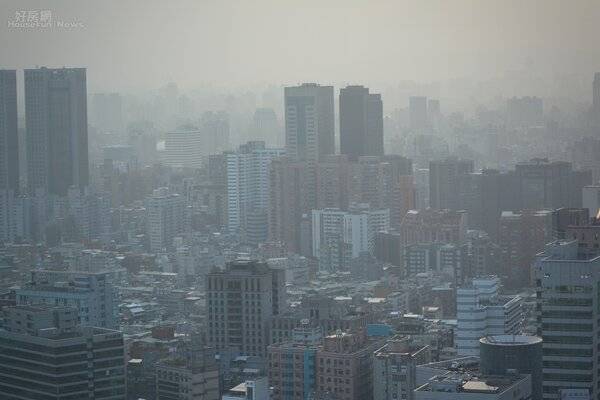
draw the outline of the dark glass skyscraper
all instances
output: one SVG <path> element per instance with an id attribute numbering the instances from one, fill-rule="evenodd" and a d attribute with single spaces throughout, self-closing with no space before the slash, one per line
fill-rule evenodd
<path id="1" fill-rule="evenodd" d="M 341 89 L 339 98 L 340 114 L 340 131 L 341 153 L 347 155 L 351 161 L 355 161 L 361 156 L 378 156 L 383 155 L 383 116 L 381 94 L 370 94 L 369 89 L 362 86 L 350 86 Z"/>
<path id="2" fill-rule="evenodd" d="M 25 70 L 25 105 L 26 115 L 28 174 L 28 185 L 31 193 L 41 189 L 50 194 L 65 196 L 70 186 L 82 188 L 88 185 L 89 177 L 88 152 L 87 110 L 86 70 L 82 68 L 72 68 L 51 69 L 43 68 Z"/>
<path id="3" fill-rule="evenodd" d="M 19 169 L 18 146 L 17 111 L 16 70 L 0 70 L 0 190 L 11 190 L 17 193 L 19 186 Z"/>

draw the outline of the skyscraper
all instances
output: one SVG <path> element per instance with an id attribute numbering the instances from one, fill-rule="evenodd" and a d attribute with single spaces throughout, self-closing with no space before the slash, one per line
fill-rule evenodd
<path id="1" fill-rule="evenodd" d="M 45 192 L 61 196 L 65 196 L 69 187 L 74 186 L 78 188 L 87 187 L 89 179 L 88 149 L 86 72 L 85 68 L 71 68 L 51 69 L 43 67 L 38 69 L 25 69 L 25 103 L 27 136 L 28 184 L 31 193 L 41 188 Z"/>
<path id="2" fill-rule="evenodd" d="M 347 155 L 351 161 L 355 161 L 361 156 L 378 156 L 383 155 L 383 116 L 381 94 L 370 94 L 369 89 L 362 86 L 348 86 L 340 90 L 339 100 L 340 114 L 340 131 L 341 153 Z"/>
<path id="3" fill-rule="evenodd" d="M 16 71 L 12 70 L 0 70 L 0 241 L 10 241 L 13 236 L 15 222 L 13 216 L 13 201 L 19 190 L 19 170 L 18 147 L 17 110 Z"/>
<path id="4" fill-rule="evenodd" d="M 185 200 L 177 194 L 170 194 L 167 187 L 153 190 L 153 195 L 146 199 L 147 225 L 149 240 L 149 249 L 153 252 L 158 252 L 167 247 L 171 247 L 173 238 L 179 234 L 184 233 L 185 211 Z"/>
<path id="5" fill-rule="evenodd" d="M 538 334 L 543 340 L 542 356 L 543 364 L 543 399 L 561 399 L 561 391 L 575 388 L 588 393 L 591 399 L 598 398 L 599 360 L 596 356 L 599 340 L 598 314 L 600 283 L 600 257 L 596 256 L 590 258 L 578 251 L 578 241 L 559 241 L 548 244 L 545 250 L 538 255 L 534 268 L 537 290 L 537 301 L 536 314 L 538 322 Z"/>
<path id="6" fill-rule="evenodd" d="M 334 103 L 332 86 L 323 86 L 313 83 L 305 83 L 300 86 L 294 87 L 286 87 L 284 92 L 285 98 L 285 111 L 286 153 L 289 157 L 296 160 L 317 161 L 323 155 L 335 153 L 334 132 Z"/>
<path id="7" fill-rule="evenodd" d="M 226 160 L 227 192 L 227 224 L 230 232 L 236 232 L 242 227 L 242 234 L 246 231 L 249 216 L 255 213 L 263 215 L 265 220 L 268 210 L 270 190 L 270 165 L 272 160 L 283 155 L 285 150 L 276 148 L 266 148 L 263 141 L 254 141 L 240 146 L 237 152 L 224 152 Z M 266 238 L 267 234 L 267 224 L 262 224 L 264 228 L 264 235 L 259 236 Z"/>
<path id="8" fill-rule="evenodd" d="M 11 190 L 18 193 L 19 185 L 19 170 L 18 147 L 17 114 L 17 103 L 16 74 L 16 70 L 0 70 L 0 190 Z"/>

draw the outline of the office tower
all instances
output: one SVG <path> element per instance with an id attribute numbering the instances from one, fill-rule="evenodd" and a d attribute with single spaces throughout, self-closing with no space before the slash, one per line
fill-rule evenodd
<path id="1" fill-rule="evenodd" d="M 551 162 L 546 159 L 537 158 L 527 162 L 518 163 L 515 167 L 515 173 L 518 185 L 516 194 L 521 200 L 520 209 L 534 209 L 547 208 L 554 209 L 562 207 L 568 207 L 577 208 L 582 206 L 582 187 L 592 184 L 591 171 L 574 171 L 570 163 L 561 161 Z"/>
<path id="2" fill-rule="evenodd" d="M 348 86 L 340 90 L 339 100 L 340 114 L 340 131 L 341 153 L 347 155 L 350 161 L 355 161 L 361 156 L 379 156 L 383 155 L 383 113 L 381 95 L 369 93 L 369 89 L 362 86 Z"/>
<path id="3" fill-rule="evenodd" d="M 284 146 L 283 133 L 274 110 L 270 108 L 257 108 L 253 116 L 252 137 L 253 142 L 258 140 L 263 141 L 271 146 L 280 147 Z"/>
<path id="4" fill-rule="evenodd" d="M 16 223 L 14 213 L 16 205 L 16 198 L 19 193 L 19 161 L 17 119 L 17 101 L 16 78 L 16 71 L 12 70 L 0 70 L 0 242 L 8 241 L 12 241 L 15 235 Z"/>
<path id="5" fill-rule="evenodd" d="M 543 347 L 542 344 L 542 339 L 536 336 L 512 335 L 499 335 L 495 336 L 490 336 L 480 339 L 480 372 L 486 375 L 503 375 L 510 369 L 522 374 L 530 374 L 532 377 L 532 400 L 542 400 L 542 373 L 543 369 L 542 358 Z"/>
<path id="6" fill-rule="evenodd" d="M 466 240 L 467 228 L 467 216 L 466 212 L 462 211 L 438 210 L 427 209 L 425 210 L 410 210 L 405 216 L 401 223 L 399 232 L 403 245 L 423 243 L 435 243 L 433 242 L 461 244 Z"/>
<path id="7" fill-rule="evenodd" d="M 81 189 L 87 186 L 89 181 L 88 148 L 87 113 L 86 70 L 82 68 L 72 68 L 50 69 L 44 67 L 37 69 L 25 69 L 25 96 L 27 163 L 29 192 L 33 194 L 39 189 L 52 195 L 65 196 L 69 187 L 74 186 Z"/>
<path id="8" fill-rule="evenodd" d="M 2 311 L 4 322 L 0 332 L 0 367 L 2 374 L 0 381 L 0 399 L 109 399 L 122 400 L 126 399 L 124 346 L 122 332 L 96 327 L 81 327 L 77 322 L 77 308 L 55 307 L 50 305 L 5 307 Z"/>
<path id="9" fill-rule="evenodd" d="M 531 273 L 531 266 L 536 254 L 543 249 L 544 245 L 552 239 L 552 212 L 548 210 L 539 211 L 526 211 L 518 212 L 506 211 L 502 212 L 499 225 L 499 231 L 498 244 L 500 248 L 500 255 L 502 270 L 497 272 L 502 278 L 505 285 L 510 288 L 519 288 L 529 286 L 532 280 Z"/>
<path id="10" fill-rule="evenodd" d="M 351 166 L 346 155 L 327 155 L 322 158 L 317 167 L 317 203 L 316 207 L 319 209 L 328 208 L 338 208 L 342 210 L 347 210 L 350 202 Z"/>
<path id="11" fill-rule="evenodd" d="M 202 167 L 204 159 L 209 153 L 210 149 L 205 135 L 201 130 L 191 127 L 169 132 L 168 131 L 165 141 L 165 149 L 162 156 L 163 163 L 168 166 L 178 168 L 185 168 L 198 169 Z"/>
<path id="12" fill-rule="evenodd" d="M 579 253 L 577 241 L 557 241 L 547 245 L 543 252 L 539 253 L 534 266 L 537 290 L 537 301 L 536 314 L 538 321 L 538 334 L 543 340 L 542 356 L 543 360 L 543 399 L 560 399 L 562 390 L 577 389 L 588 394 L 591 400 L 598 397 L 599 359 L 593 355 L 597 353 L 599 333 L 598 318 L 598 293 L 600 289 L 600 257 L 589 258 Z"/>
<path id="13" fill-rule="evenodd" d="M 303 216 L 309 214 L 314 207 L 313 203 L 310 198 L 309 182 L 310 178 L 309 169 L 307 162 L 294 161 L 287 156 L 271 161 L 269 209 L 269 237 L 271 241 L 278 241 L 284 243 L 288 251 L 301 254 L 302 222 Z M 311 254 L 302 254 L 306 256 Z"/>
<path id="14" fill-rule="evenodd" d="M 0 191 L 11 191 L 16 194 L 19 192 L 19 171 L 17 117 L 17 103 L 16 70 L 0 70 Z"/>
<path id="15" fill-rule="evenodd" d="M 160 188 L 154 190 L 152 195 L 146 199 L 146 220 L 148 235 L 148 242 L 150 251 L 155 252 L 159 252 L 165 248 L 170 248 L 175 237 L 185 232 L 186 210 L 185 200 L 177 194 L 170 194 L 168 188 Z"/>
<path id="16" fill-rule="evenodd" d="M 531 97 L 527 96 L 519 98 L 514 97 L 507 100 L 507 113 L 506 118 L 509 125 L 513 127 L 526 127 L 537 126 L 543 123 L 543 100 L 537 97 Z"/>
<path id="17" fill-rule="evenodd" d="M 285 105 L 286 155 L 293 159 L 300 161 L 317 161 L 324 155 L 335 153 L 334 132 L 334 103 L 332 86 L 323 86 L 313 83 L 305 83 L 296 87 L 286 87 L 284 91 Z"/>
<path id="18" fill-rule="evenodd" d="M 373 353 L 381 344 L 377 342 L 369 342 L 364 331 L 351 332 L 353 333 L 340 332 L 325 337 L 322 347 L 318 349 L 316 358 L 317 372 L 316 395 L 325 397 L 336 398 L 341 396 L 349 400 L 359 400 L 372 399 L 373 393 L 373 377 L 372 373 L 373 363 Z M 343 378 L 341 372 L 343 370 Z"/>
<path id="19" fill-rule="evenodd" d="M 266 222 L 269 203 L 270 189 L 270 167 L 273 159 L 283 156 L 284 149 L 266 148 L 264 142 L 248 142 L 248 143 L 239 147 L 238 152 L 225 152 L 226 166 L 227 207 L 228 229 L 232 233 L 240 231 L 243 235 L 248 229 L 248 218 L 252 215 L 254 223 L 258 219 L 264 219 L 263 233 L 255 232 L 259 236 L 254 239 L 265 241 L 268 231 Z M 255 224 L 255 229 L 261 226 Z"/>
<path id="20" fill-rule="evenodd" d="M 472 160 L 465 160 L 454 158 L 447 158 L 443 160 L 431 161 L 429 164 L 429 199 L 430 207 L 434 209 L 444 209 L 457 210 L 464 209 L 465 205 L 460 203 L 460 197 L 461 189 L 460 185 L 463 176 L 473 172 L 474 164 Z"/>
<path id="21" fill-rule="evenodd" d="M 122 134 L 124 130 L 122 96 L 118 93 L 97 93 L 92 96 L 92 110 L 91 114 L 92 118 L 91 124 L 100 133 Z"/>
<path id="22" fill-rule="evenodd" d="M 21 305 L 52 304 L 74 307 L 79 310 L 78 323 L 84 326 L 89 326 L 115 329 L 119 326 L 115 283 L 111 279 L 111 272 L 107 271 L 92 272 L 35 270 L 31 272 L 31 280 L 15 291 L 17 304 Z"/>
<path id="23" fill-rule="evenodd" d="M 428 99 L 427 110 L 428 121 L 429 125 L 434 131 L 439 129 L 440 127 L 442 115 L 441 112 L 440 101 L 437 99 Z"/>
<path id="24" fill-rule="evenodd" d="M 169 400 L 173 399 L 186 400 L 198 399 L 207 400 L 220 400 L 220 383 L 219 366 L 215 358 L 214 349 L 204 345 L 200 339 L 192 337 L 191 341 L 179 345 L 175 353 L 157 363 L 155 368 L 156 380 L 156 400 Z"/>
<path id="25" fill-rule="evenodd" d="M 206 284 L 208 316 L 208 342 L 221 354 L 232 353 L 262 357 L 266 355 L 269 333 L 268 329 L 272 318 L 286 310 L 285 271 L 271 268 L 266 264 L 249 260 L 238 260 L 227 264 L 225 270 L 214 270 L 207 275 Z"/>
<path id="26" fill-rule="evenodd" d="M 410 128 L 415 131 L 420 132 L 428 128 L 427 98 L 419 96 L 411 96 L 409 99 L 409 110 Z"/>
<path id="27" fill-rule="evenodd" d="M 491 335 L 512 335 L 520 333 L 522 316 L 522 299 L 518 296 L 509 296 L 503 297 L 498 294 L 500 280 L 494 276 L 482 278 L 476 278 L 468 285 L 457 289 L 457 328 L 455 332 L 455 346 L 459 355 L 473 355 L 477 356 L 480 354 L 479 339 Z"/>
<path id="28" fill-rule="evenodd" d="M 374 253 L 376 232 L 387 231 L 389 227 L 389 210 L 371 210 L 367 206 L 360 208 L 351 206 L 350 212 L 337 209 L 312 210 L 312 246 L 313 256 L 319 260 L 319 270 L 332 271 L 349 268 L 351 260 L 366 252 Z"/>
<path id="29" fill-rule="evenodd" d="M 307 319 L 302 324 L 293 330 L 291 340 L 286 342 L 271 344 L 268 348 L 268 362 L 269 384 L 273 387 L 272 400 L 305 400 L 314 395 L 315 387 L 317 380 L 316 355 L 318 347 L 322 344 L 322 331 L 320 327 L 310 325 Z"/>
<path id="30" fill-rule="evenodd" d="M 429 346 L 425 346 L 413 344 L 411 338 L 398 335 L 390 339 L 381 347 L 374 352 L 373 361 L 373 400 L 414 400 L 413 390 L 417 388 L 416 370 L 416 366 L 431 362 L 431 352 Z"/>

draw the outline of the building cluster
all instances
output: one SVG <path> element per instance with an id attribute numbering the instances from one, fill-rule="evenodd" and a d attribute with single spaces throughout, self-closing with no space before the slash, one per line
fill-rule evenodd
<path id="1" fill-rule="evenodd" d="M 566 154 L 516 149 L 490 134 L 470 148 L 461 142 L 485 117 L 472 126 L 456 116 L 443 116 L 439 100 L 411 95 L 407 108 L 386 116 L 381 94 L 355 84 L 341 89 L 336 103 L 332 86 L 307 83 L 283 89 L 283 125 L 272 107 L 253 107 L 245 119 L 225 111 L 207 111 L 188 119 L 190 106 L 173 85 L 163 88 L 154 121 L 128 121 L 120 94 L 93 94 L 88 125 L 86 69 L 76 68 L 24 70 L 24 126 L 19 130 L 16 71 L 0 69 L 0 399 L 247 400 L 489 400 L 595 399 L 599 397 L 600 201 L 598 138 L 574 139 Z M 543 128 L 546 122 L 542 98 L 508 98 L 501 140 Z M 453 143 L 447 131 L 460 125 L 466 133 Z M 400 126 L 406 130 L 393 140 L 386 135 Z M 595 91 L 593 110 L 599 114 L 600 90 Z M 241 126 L 246 126 L 252 140 L 242 140 Z M 486 162 L 479 152 L 500 155 Z M 549 153 L 556 159 L 534 156 Z"/>

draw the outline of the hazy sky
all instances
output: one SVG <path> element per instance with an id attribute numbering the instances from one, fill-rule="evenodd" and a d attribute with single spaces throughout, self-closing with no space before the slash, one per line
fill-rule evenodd
<path id="1" fill-rule="evenodd" d="M 600 0 L 500 0 L 496 1 L 478 0 L 368 0 L 214 0 L 105 0 L 101 1 L 67 0 L 39 1 L 17 0 L 0 0 L 0 67 L 18 69 L 37 65 L 60 66 L 84 66 L 88 68 L 88 80 L 91 90 L 116 90 L 159 86 L 172 79 L 182 87 L 212 82 L 217 84 L 294 83 L 303 81 L 336 82 L 394 82 L 406 80 L 429 81 L 463 78 L 485 79 L 527 69 L 545 76 L 576 74 L 589 76 L 600 67 Z M 83 22 L 84 28 L 17 29 L 7 26 L 17 10 L 51 10 L 53 20 Z"/>

